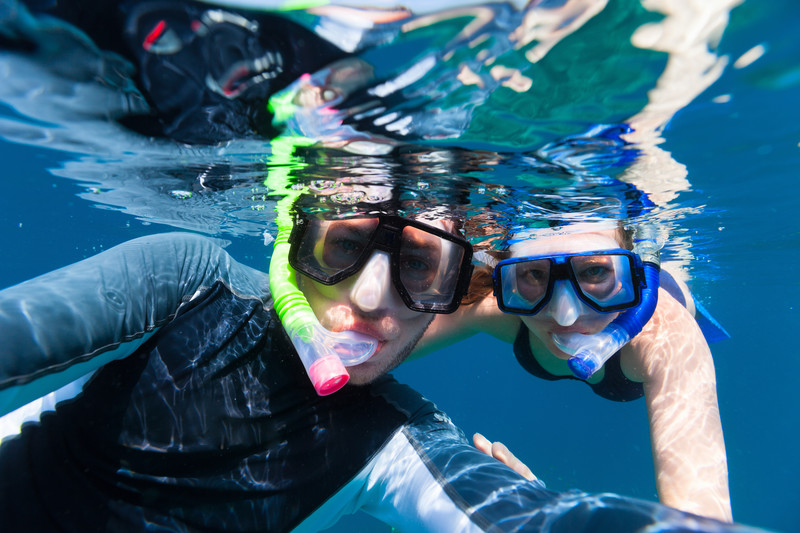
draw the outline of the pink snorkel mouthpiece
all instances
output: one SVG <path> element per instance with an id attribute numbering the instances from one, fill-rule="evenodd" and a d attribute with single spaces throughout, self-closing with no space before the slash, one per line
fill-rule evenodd
<path id="1" fill-rule="evenodd" d="M 364 362 L 375 353 L 378 344 L 377 340 L 367 335 L 353 331 L 331 332 L 314 320 L 302 325 L 290 333 L 290 337 L 315 389 L 320 396 L 325 396 L 340 390 L 348 381 L 350 377 L 344 365 L 351 366 Z"/>
<path id="2" fill-rule="evenodd" d="M 343 387 L 349 381 L 349 375 L 338 357 L 332 355 L 320 358 L 314 361 L 307 370 L 307 372 L 318 395 L 325 396 L 334 393 Z"/>

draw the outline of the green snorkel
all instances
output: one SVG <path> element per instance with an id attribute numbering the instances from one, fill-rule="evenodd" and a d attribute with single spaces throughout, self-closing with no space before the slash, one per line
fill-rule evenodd
<path id="1" fill-rule="evenodd" d="M 367 335 L 351 331 L 331 332 L 322 326 L 298 286 L 296 272 L 289 263 L 290 239 L 294 223 L 292 212 L 292 207 L 298 197 L 308 192 L 307 188 L 296 189 L 291 187 L 288 177 L 291 166 L 293 148 L 299 145 L 313 144 L 310 139 L 296 137 L 275 139 L 272 143 L 272 155 L 270 169 L 265 184 L 275 194 L 283 196 L 276 204 L 276 220 L 278 231 L 269 268 L 269 283 L 275 309 L 282 324 L 297 351 L 317 393 L 322 396 L 329 395 L 343 387 L 350 378 L 344 365 L 350 366 L 361 363 L 373 355 L 377 347 L 377 340 Z"/>

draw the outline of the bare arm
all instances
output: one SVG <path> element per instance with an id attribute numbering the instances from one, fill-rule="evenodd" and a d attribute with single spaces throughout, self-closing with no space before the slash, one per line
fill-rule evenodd
<path id="1" fill-rule="evenodd" d="M 503 313 L 498 309 L 494 296 L 490 295 L 470 305 L 462 305 L 456 312 L 451 314 L 437 315 L 415 348 L 410 359 L 417 358 L 481 332 L 489 334 L 505 342 L 512 343 L 516 335 L 521 322 L 518 316 Z"/>
<path id="2" fill-rule="evenodd" d="M 661 502 L 685 511 L 729 521 L 732 517 L 728 485 L 727 462 L 716 392 L 715 372 L 711 353 L 699 328 L 687 310 L 662 290 L 656 312 L 644 329 L 623 352 L 622 360 L 623 370 L 629 377 L 643 381 L 648 413 L 658 494 Z"/>

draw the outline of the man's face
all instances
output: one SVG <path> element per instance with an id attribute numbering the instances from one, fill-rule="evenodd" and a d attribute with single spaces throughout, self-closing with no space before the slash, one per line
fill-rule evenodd
<path id="1" fill-rule="evenodd" d="M 375 354 L 365 362 L 348 368 L 351 383 L 357 385 L 367 384 L 396 367 L 408 357 L 435 315 L 411 310 L 406 306 L 391 279 L 390 256 L 386 251 L 377 250 L 372 252 L 364 266 L 353 275 L 334 285 L 324 285 L 304 275 L 298 275 L 298 283 L 321 324 L 326 328 L 335 332 L 346 330 L 360 332 L 375 338 L 379 343 Z M 341 236 L 359 232 L 359 226 L 371 224 L 368 220 L 328 221 L 326 229 L 327 242 L 341 248 L 320 250 L 319 255 L 347 256 L 348 240 Z M 416 260 L 400 263 L 401 275 L 420 281 L 426 278 L 422 262 Z M 420 232 L 420 245 L 428 256 L 435 259 L 439 257 L 424 246 L 424 235 Z M 453 230 L 442 223 L 425 222 L 441 229 Z M 455 264 L 447 268 L 458 268 Z M 328 257 L 328 263 L 335 262 Z"/>

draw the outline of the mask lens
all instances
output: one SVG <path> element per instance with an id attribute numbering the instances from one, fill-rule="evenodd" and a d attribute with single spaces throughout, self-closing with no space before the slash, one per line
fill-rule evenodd
<path id="1" fill-rule="evenodd" d="M 631 262 L 628 256 L 620 254 L 609 254 L 605 255 L 597 255 L 577 256 L 570 258 L 570 264 L 574 275 L 583 296 L 602 307 L 607 307 L 627 304 L 636 301 L 636 296 L 634 288 Z"/>
<path id="2" fill-rule="evenodd" d="M 353 273 L 359 268 L 362 261 L 369 252 L 371 239 L 379 222 L 377 218 L 338 221 L 329 221 L 315 220 L 309 222 L 300 242 L 296 257 L 296 269 L 322 282 L 331 282 L 336 277 L 342 279 Z"/>
<path id="3" fill-rule="evenodd" d="M 427 307 L 434 307 L 448 305 L 453 301 L 465 252 L 464 247 L 441 237 L 412 226 L 405 226 L 402 231 L 398 257 L 398 271 L 401 284 L 413 301 Z"/>
<path id="4" fill-rule="evenodd" d="M 550 281 L 551 263 L 547 258 L 529 261 L 500 265 L 500 276 L 502 287 L 503 304 L 508 308 L 519 311 L 532 311 L 541 303 L 548 293 L 548 288 Z"/>

